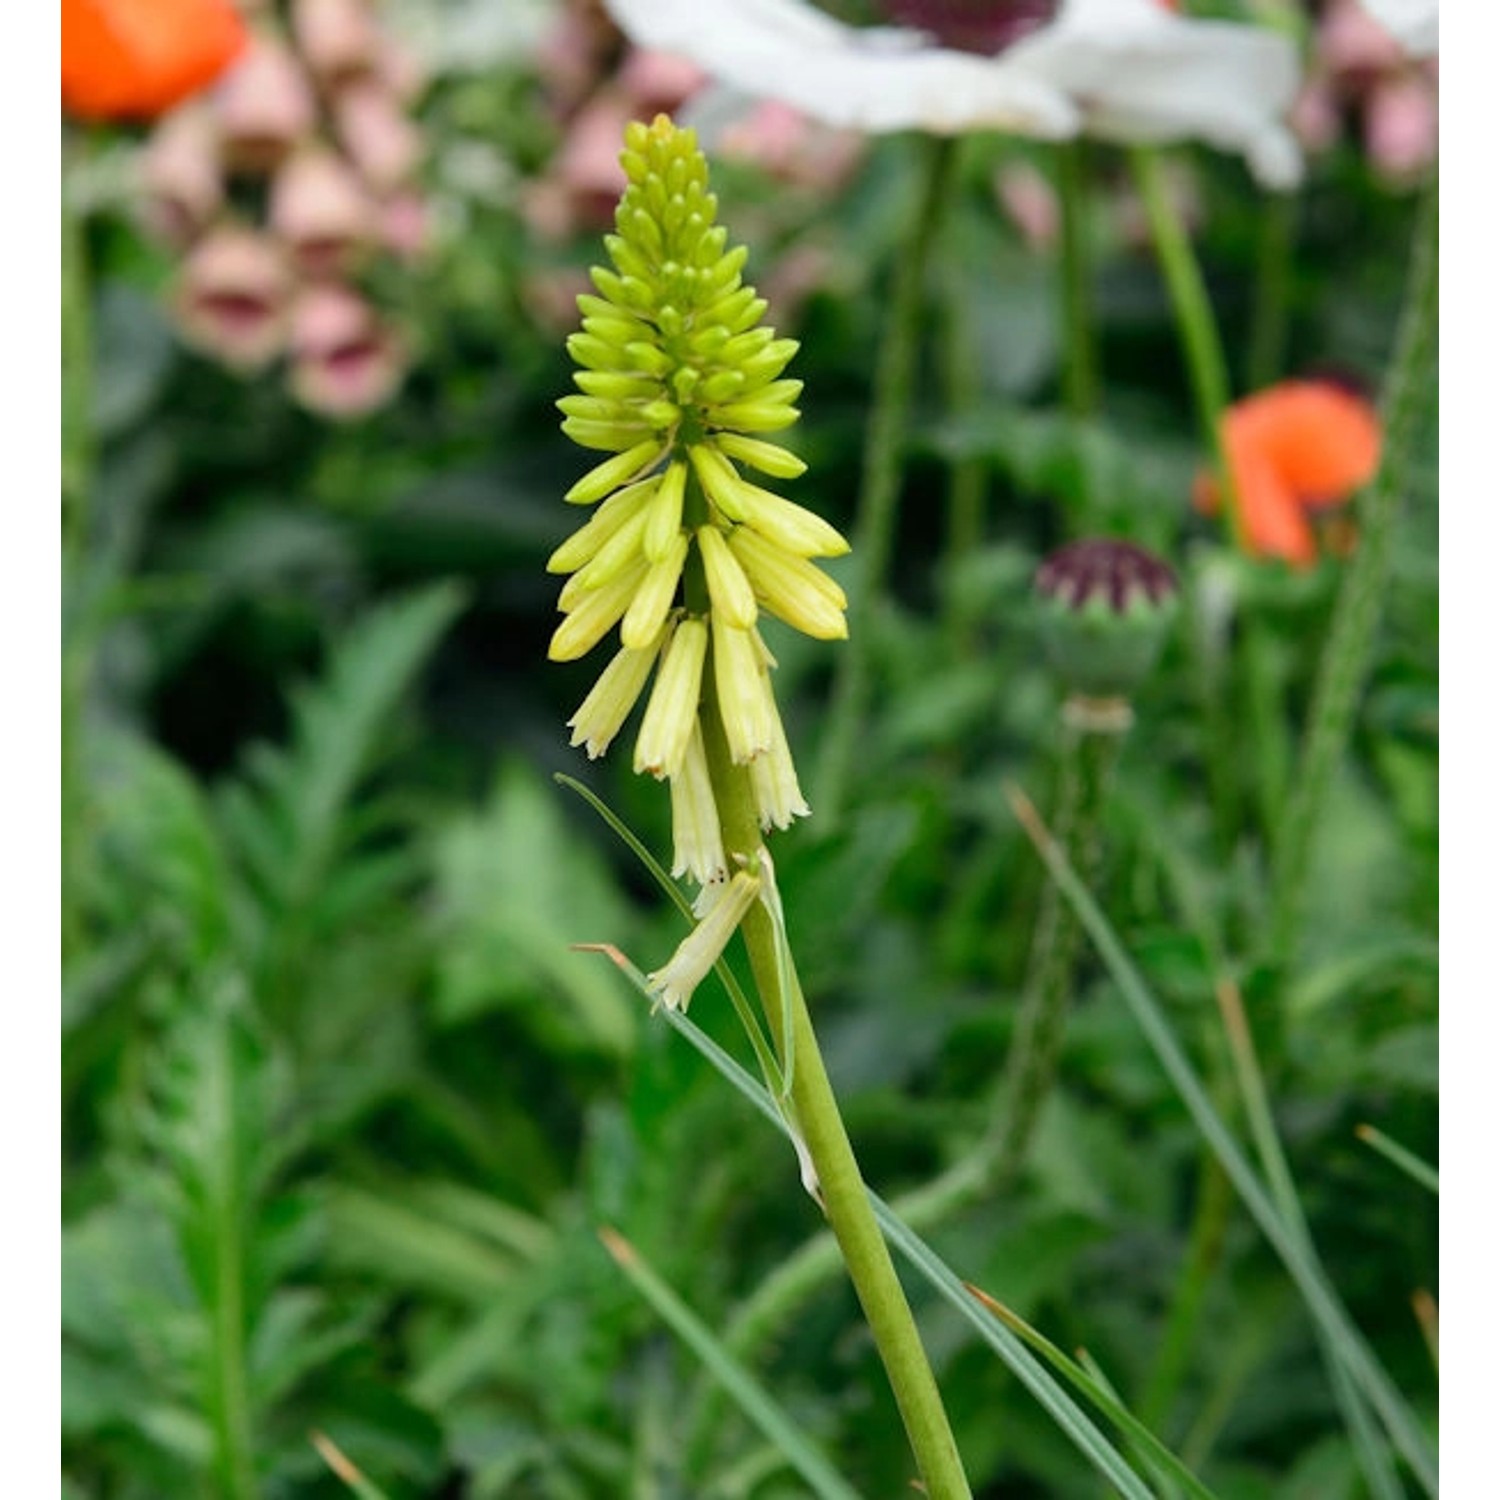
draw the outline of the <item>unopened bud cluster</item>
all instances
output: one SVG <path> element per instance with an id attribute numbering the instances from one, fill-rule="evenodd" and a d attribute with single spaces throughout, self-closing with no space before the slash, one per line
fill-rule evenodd
<path id="1" fill-rule="evenodd" d="M 415 67 L 377 22 L 369 0 L 291 0 L 255 6 L 253 45 L 210 94 L 186 104 L 160 121 L 144 153 L 143 185 L 154 230 L 182 254 L 173 310 L 185 339 L 231 368 L 249 375 L 287 358 L 289 387 L 299 403 L 330 417 L 353 417 L 383 405 L 398 386 L 408 360 L 397 330 L 357 288 L 358 278 L 380 253 L 409 259 L 421 249 L 427 213 L 415 179 L 425 148 L 407 113 L 421 84 Z"/>
<path id="2" fill-rule="evenodd" d="M 560 400 L 564 430 L 581 446 L 608 454 L 564 498 L 596 507 L 589 521 L 552 554 L 549 570 L 570 575 L 558 602 L 565 615 L 549 650 L 555 661 L 581 658 L 618 625 L 620 647 L 571 721 L 574 744 L 602 755 L 651 683 L 634 753 L 634 769 L 671 781 L 676 874 L 691 874 L 711 901 L 728 874 L 699 719 L 705 686 L 710 682 L 733 762 L 747 767 L 763 828 L 783 827 L 807 811 L 770 683 L 775 661 L 757 627 L 763 611 L 820 640 L 845 637 L 844 593 L 813 561 L 847 552 L 845 539 L 825 521 L 745 475 L 791 480 L 804 472 L 802 460 L 767 438 L 795 423 L 800 383 L 782 375 L 797 346 L 761 323 L 767 305 L 743 279 L 746 248 L 729 248 L 694 135 L 662 117 L 628 126 L 621 160 L 628 182 L 606 245 L 613 268 L 592 271 L 596 294 L 579 297 L 583 328 L 569 340 L 578 393 Z"/>

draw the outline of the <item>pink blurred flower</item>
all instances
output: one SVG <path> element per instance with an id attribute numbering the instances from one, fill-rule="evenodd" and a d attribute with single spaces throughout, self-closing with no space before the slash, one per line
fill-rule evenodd
<path id="1" fill-rule="evenodd" d="M 332 84 L 375 68 L 379 53 L 379 31 L 366 0 L 293 0 L 291 15 L 292 34 L 298 51 L 313 74 Z"/>
<path id="2" fill-rule="evenodd" d="M 152 230 L 179 249 L 192 242 L 214 216 L 223 202 L 224 186 L 220 167 L 217 132 L 212 115 L 205 105 L 189 104 L 166 116 L 154 129 L 142 159 L 141 178 L 146 200 L 146 216 Z"/>
<path id="3" fill-rule="evenodd" d="M 632 48 L 616 76 L 616 84 L 629 100 L 634 110 L 633 118 L 649 120 L 659 113 L 673 114 L 689 98 L 707 83 L 709 77 L 698 66 L 680 55 L 643 48 Z"/>
<path id="4" fill-rule="evenodd" d="M 293 312 L 290 339 L 291 366 L 289 384 L 299 403 L 326 416 L 349 420 L 384 406 L 399 385 L 406 368 L 405 352 L 395 332 L 380 322 L 370 304 L 341 284 L 326 284 L 308 288 L 298 296 Z"/>
<path id="5" fill-rule="evenodd" d="M 1050 251 L 1057 243 L 1060 230 L 1060 211 L 1056 191 L 1046 176 L 1028 160 L 1014 158 L 1005 162 L 997 171 L 994 178 L 994 189 L 997 198 L 1028 248 L 1042 252 Z"/>
<path id="6" fill-rule="evenodd" d="M 241 227 L 226 225 L 211 230 L 196 246 L 182 266 L 174 304 L 181 330 L 189 342 L 239 371 L 249 373 L 265 367 L 284 347 L 290 278 L 280 247 L 266 237 Z"/>
<path id="7" fill-rule="evenodd" d="M 315 147 L 299 152 L 280 169 L 272 183 L 269 208 L 270 229 L 284 241 L 297 268 L 309 277 L 320 278 L 345 274 L 354 267 L 376 233 L 375 210 L 357 175 L 344 159 L 326 148 Z"/>
<path id="8" fill-rule="evenodd" d="M 358 81 L 340 89 L 332 107 L 340 140 L 360 171 L 377 191 L 389 191 L 409 181 L 425 154 L 421 134 L 384 87 L 372 81 Z"/>
<path id="9" fill-rule="evenodd" d="M 574 111 L 604 74 L 610 56 L 620 45 L 619 34 L 597 0 L 572 0 L 564 4 L 536 50 L 534 60 L 539 76 L 554 107 L 564 117 Z"/>
<path id="10" fill-rule="evenodd" d="M 261 36 L 243 60 L 227 76 L 217 92 L 215 108 L 225 162 L 233 170 L 260 173 L 272 171 L 299 140 L 311 132 L 315 123 L 315 102 L 308 80 L 293 55 L 280 43 Z"/>
<path id="11" fill-rule="evenodd" d="M 821 191 L 833 191 L 849 180 L 864 152 L 864 140 L 857 132 L 827 128 L 779 100 L 765 99 L 755 102 L 745 115 L 726 128 L 717 139 L 717 150 L 725 155 L 754 163 L 783 181 Z"/>
<path id="12" fill-rule="evenodd" d="M 415 190 L 403 190 L 396 193 L 380 207 L 380 242 L 403 261 L 411 261 L 420 257 L 428 248 L 431 237 L 431 217 L 427 200 Z"/>
<path id="13" fill-rule="evenodd" d="M 1417 179 L 1436 155 L 1438 140 L 1438 113 L 1436 92 L 1425 74 L 1410 70 L 1379 83 L 1370 95 L 1365 111 L 1364 134 L 1366 149 L 1377 169 L 1390 180 L 1401 185 Z"/>

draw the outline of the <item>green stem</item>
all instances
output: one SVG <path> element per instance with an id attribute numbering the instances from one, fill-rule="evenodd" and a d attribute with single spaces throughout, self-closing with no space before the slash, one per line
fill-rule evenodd
<path id="1" fill-rule="evenodd" d="M 89 527 L 88 518 L 96 458 L 91 416 L 93 351 L 92 346 L 91 288 L 85 216 L 74 199 L 70 172 L 64 176 L 61 223 L 62 259 L 62 482 L 64 578 L 67 586 L 61 677 L 62 888 L 61 925 L 64 962 L 79 954 L 84 941 L 80 891 L 89 842 L 86 826 L 86 790 L 81 758 L 83 708 L 90 670 L 92 625 L 86 620 L 85 573 Z M 65 137 L 65 165 L 75 165 L 83 156 L 83 139 L 70 131 Z"/>
<path id="2" fill-rule="evenodd" d="M 1057 149 L 1060 212 L 1061 288 L 1066 343 L 1063 376 L 1064 401 L 1069 414 L 1078 421 L 1093 417 L 1098 405 L 1098 368 L 1092 288 L 1092 268 L 1087 226 L 1087 162 L 1085 142 L 1079 139 L 1061 144 Z"/>
<path id="3" fill-rule="evenodd" d="M 1131 149 L 1130 159 L 1137 186 L 1143 200 L 1187 362 L 1200 425 L 1204 439 L 1214 457 L 1230 531 L 1237 545 L 1245 543 L 1244 519 L 1223 437 L 1221 417 L 1231 398 L 1228 371 L 1209 296 L 1190 239 L 1177 212 L 1164 171 L 1162 154 L 1144 147 Z"/>
<path id="4" fill-rule="evenodd" d="M 917 1233 L 933 1228 L 987 1196 L 1017 1168 L 1023 1158 L 1036 1112 L 1049 1084 L 1056 1047 L 1057 985 L 1049 981 L 1044 1015 L 1031 1045 L 1017 1041 L 988 1126 L 973 1146 L 934 1179 L 894 1200 L 893 1210 Z M 782 1329 L 813 1294 L 837 1273 L 841 1257 L 835 1237 L 823 1231 L 806 1241 L 767 1276 L 733 1316 L 723 1336 L 726 1347 L 739 1359 L 749 1360 Z M 1099 816 L 1120 736 L 1118 732 L 1090 733 L 1072 730 L 1066 743 L 1060 801 L 1077 805 L 1071 817 L 1079 852 L 1092 851 L 1097 844 Z M 1060 963 L 1061 949 L 1076 953 L 1077 930 L 1070 940 L 1062 928 L 1075 925 L 1070 914 L 1039 917 L 1034 971 L 1062 974 L 1061 999 L 1065 1003 L 1072 965 Z M 690 1428 L 689 1451 L 703 1458 L 722 1404 L 716 1392 L 704 1389 Z M 1042 937 L 1044 926 L 1056 939 Z"/>
<path id="5" fill-rule="evenodd" d="M 913 1317 L 873 1211 L 825 1067 L 804 997 L 793 973 L 789 996 L 782 996 L 782 970 L 775 927 L 764 905 L 757 904 L 740 925 L 768 1021 L 780 1041 L 784 1065 L 789 1046 L 794 1058 L 791 1105 L 797 1130 L 817 1178 L 818 1193 L 888 1376 L 927 1494 L 935 1500 L 967 1500 L 971 1493 L 942 1400 Z M 705 746 L 727 852 L 752 861 L 763 848 L 747 771 L 732 764 L 711 681 L 705 683 L 702 714 Z M 782 1033 L 784 1000 L 789 1000 L 791 1036 Z"/>
<path id="6" fill-rule="evenodd" d="M 1239 1092 L 1263 1175 L 1286 1229 L 1310 1258 L 1314 1253 L 1314 1245 L 1294 1179 L 1279 1137 L 1250 1026 L 1237 986 L 1226 980 L 1217 984 L 1216 991 Z M 1319 1328 L 1316 1335 L 1335 1399 L 1351 1437 L 1353 1448 L 1372 1495 L 1378 1500 L 1402 1500 L 1403 1493 L 1388 1447 L 1364 1396 L 1325 1333 Z"/>
<path id="7" fill-rule="evenodd" d="M 1162 1428 L 1187 1369 L 1208 1289 L 1221 1258 L 1234 1192 L 1226 1174 L 1210 1153 L 1200 1163 L 1197 1198 L 1187 1249 L 1153 1367 L 1138 1410 L 1142 1421 L 1154 1431 Z"/>
<path id="8" fill-rule="evenodd" d="M 1042 891 L 1023 1001 L 1002 1084 L 1003 1118 L 998 1140 L 998 1178 L 1008 1181 L 1022 1166 L 1042 1107 L 1053 1084 L 1083 931 L 1054 883 L 1047 882 Z M 1089 882 L 1097 873 L 1101 851 L 1100 830 L 1108 787 L 1128 717 L 1101 716 L 1096 720 L 1071 713 L 1074 703 L 1065 706 L 1061 772 L 1054 826 L 1081 878 Z"/>
<path id="9" fill-rule="evenodd" d="M 890 308 L 879 351 L 863 458 L 862 478 L 852 536 L 854 569 L 849 589 L 850 642 L 840 657 L 816 781 L 815 805 L 825 826 L 834 827 L 842 815 L 851 765 L 871 689 L 872 617 L 887 575 L 897 516 L 902 455 L 914 383 L 922 320 L 924 273 L 953 179 L 958 147 L 956 138 L 931 137 L 921 142 L 925 153 L 924 183 L 909 237 L 898 257 Z"/>
<path id="10" fill-rule="evenodd" d="M 1366 677 L 1386 590 L 1395 529 L 1419 420 L 1434 389 L 1438 306 L 1438 178 L 1434 172 L 1419 210 L 1398 345 L 1383 394 L 1384 454 L 1377 480 L 1359 497 L 1360 540 L 1341 587 L 1319 667 L 1307 731 L 1275 858 L 1270 961 L 1277 968 L 1289 958 L 1297 941 L 1313 843 L 1334 775 L 1348 741 L 1356 708 Z"/>
<path id="11" fill-rule="evenodd" d="M 1282 374 L 1287 340 L 1289 282 L 1298 224 L 1299 199 L 1293 194 L 1278 194 L 1263 200 L 1258 235 L 1255 283 L 1244 373 L 1246 388 L 1255 391 L 1274 383 Z"/>
<path id="12" fill-rule="evenodd" d="M 220 1494 L 227 1500 L 258 1500 L 260 1492 L 253 1459 L 253 1423 L 247 1377 L 246 1231 L 246 1194 L 235 1131 L 238 1103 L 234 1096 L 236 1080 L 228 1023 L 221 1029 L 215 1063 L 219 1075 L 215 1095 L 222 1106 L 206 1203 L 213 1258 L 213 1285 L 210 1310 L 211 1350 L 208 1405 L 214 1439 L 214 1456 Z"/>
<path id="13" fill-rule="evenodd" d="M 945 380 L 945 399 L 949 412 L 973 413 L 982 396 L 977 335 L 969 309 L 966 280 L 960 266 L 952 265 L 944 279 L 943 369 Z M 984 459 L 973 455 L 955 458 L 949 470 L 947 496 L 946 579 L 951 583 L 955 571 L 983 542 L 987 466 Z"/>

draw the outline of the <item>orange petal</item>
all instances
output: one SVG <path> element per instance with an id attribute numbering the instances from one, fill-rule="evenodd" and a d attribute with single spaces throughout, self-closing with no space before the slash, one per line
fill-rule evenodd
<path id="1" fill-rule="evenodd" d="M 1364 398 L 1324 381 L 1286 381 L 1239 403 L 1228 418 L 1277 470 L 1285 486 L 1307 507 L 1340 505 L 1373 477 L 1378 469 L 1381 447 L 1381 426 L 1374 408 Z"/>
<path id="2" fill-rule="evenodd" d="M 149 119 L 161 114 L 214 81 L 245 47 L 248 33 L 230 0 L 63 0 L 61 23 L 62 102 L 67 112 L 84 119 Z"/>
<path id="3" fill-rule="evenodd" d="M 1317 554 L 1314 536 L 1299 499 L 1261 448 L 1243 433 L 1228 428 L 1226 436 L 1249 551 L 1258 556 L 1279 557 L 1300 568 L 1312 566 Z"/>

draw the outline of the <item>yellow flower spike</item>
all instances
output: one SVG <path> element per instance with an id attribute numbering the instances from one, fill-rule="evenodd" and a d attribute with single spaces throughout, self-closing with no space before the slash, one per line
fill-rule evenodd
<path id="1" fill-rule="evenodd" d="M 702 621 L 690 618 L 680 622 L 667 645 L 636 743 L 634 767 L 637 773 L 648 772 L 659 779 L 678 774 L 697 723 L 702 674 L 710 636 Z"/>
<path id="2" fill-rule="evenodd" d="M 688 550 L 687 537 L 680 533 L 669 546 L 667 553 L 660 561 L 648 564 L 625 614 L 621 629 L 621 641 L 626 647 L 640 648 L 656 635 L 672 606 Z"/>
<path id="3" fill-rule="evenodd" d="M 564 661 L 583 655 L 618 623 L 620 647 L 570 722 L 573 740 L 593 757 L 604 753 L 644 695 L 646 704 L 635 746 L 634 769 L 670 780 L 674 827 L 674 873 L 689 875 L 703 886 L 695 911 L 707 921 L 749 877 L 729 880 L 700 722 L 707 653 L 712 650 L 714 690 L 733 761 L 746 766 L 762 826 L 783 827 L 807 812 L 770 682 L 773 659 L 755 627 L 762 607 L 817 638 L 843 636 L 843 593 L 807 559 L 842 554 L 849 546 L 836 529 L 796 504 L 746 480 L 740 466 L 775 480 L 793 480 L 806 470 L 801 458 L 763 436 L 795 423 L 802 383 L 784 375 L 799 346 L 762 323 L 768 304 L 743 280 L 747 249 L 729 244 L 694 136 L 661 117 L 628 126 L 621 161 L 628 182 L 604 245 L 612 264 L 591 270 L 592 289 L 577 298 L 582 327 L 568 339 L 576 391 L 558 400 L 564 431 L 583 447 L 608 454 L 567 491 L 567 501 L 599 508 L 548 560 L 549 572 L 568 575 L 558 601 L 567 617 L 554 634 L 549 654 Z"/>
<path id="4" fill-rule="evenodd" d="M 747 764 L 771 748 L 775 737 L 773 723 L 775 713 L 768 676 L 762 669 L 753 632 L 732 627 L 715 613 L 712 618 L 714 677 L 718 703 L 732 760 L 737 764 Z"/>
<path id="5" fill-rule="evenodd" d="M 582 744 L 591 760 L 602 756 L 622 727 L 642 693 L 658 654 L 659 642 L 641 650 L 621 649 L 611 661 L 568 723 L 573 732 L 570 743 L 574 748 Z"/>
<path id="6" fill-rule="evenodd" d="M 620 574 L 608 584 L 585 595 L 554 633 L 549 648 L 549 659 L 556 661 L 574 660 L 586 654 L 621 618 L 631 606 L 650 570 L 643 558 L 640 563 Z M 638 648 L 647 645 L 655 632 L 647 632 L 636 644 Z"/>
<path id="7" fill-rule="evenodd" d="M 730 549 L 722 532 L 715 525 L 698 528 L 696 536 L 703 562 L 712 606 L 716 617 L 722 617 L 727 624 L 747 631 L 756 622 L 757 610 L 754 592 L 743 568 Z"/>

